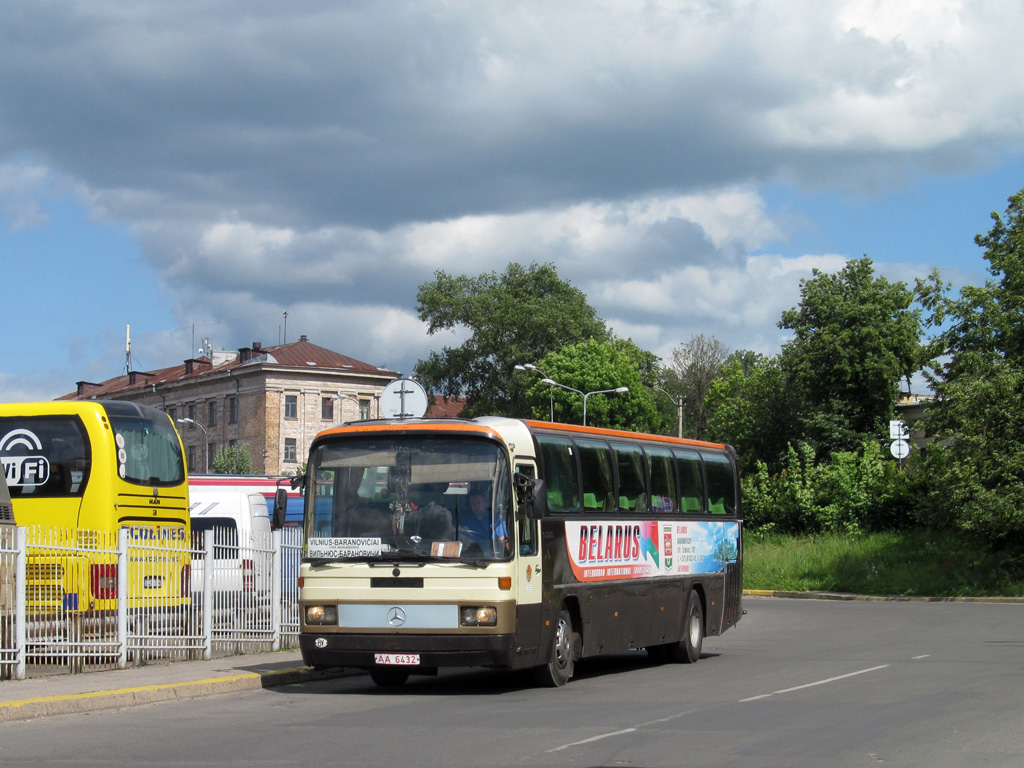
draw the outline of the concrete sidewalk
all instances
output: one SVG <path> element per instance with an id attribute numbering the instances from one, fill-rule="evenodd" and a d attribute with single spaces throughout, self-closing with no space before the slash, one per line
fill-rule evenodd
<path id="1" fill-rule="evenodd" d="M 304 665 L 298 650 L 223 657 L 207 661 L 187 661 L 150 665 L 126 669 L 40 677 L 22 680 L 0 680 L 0 722 L 125 707 L 170 700 L 191 698 L 287 685 L 360 673 L 356 670 L 314 670 Z"/>

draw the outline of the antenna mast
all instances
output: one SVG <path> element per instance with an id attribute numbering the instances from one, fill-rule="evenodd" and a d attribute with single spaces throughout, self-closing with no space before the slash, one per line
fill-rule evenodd
<path id="1" fill-rule="evenodd" d="M 126 361 L 125 367 L 128 374 L 132 372 L 131 343 L 130 338 L 130 324 L 126 324 L 126 339 L 125 343 Z"/>

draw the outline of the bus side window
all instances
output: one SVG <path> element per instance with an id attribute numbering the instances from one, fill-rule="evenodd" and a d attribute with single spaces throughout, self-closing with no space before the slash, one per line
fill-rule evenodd
<path id="1" fill-rule="evenodd" d="M 719 454 L 703 453 L 707 475 L 707 481 L 709 504 L 711 514 L 734 515 L 736 511 L 735 479 L 732 465 L 727 456 Z"/>
<path id="2" fill-rule="evenodd" d="M 618 498 L 620 511 L 635 514 L 646 514 L 648 510 L 648 493 L 646 481 L 646 470 L 642 448 L 638 446 L 619 444 L 614 444 L 614 450 L 618 475 Z"/>
<path id="3" fill-rule="evenodd" d="M 601 441 L 580 439 L 575 442 L 579 453 L 584 507 L 585 511 L 597 511 L 614 512 L 618 504 L 616 504 L 611 450 L 607 444 Z"/>
<path id="4" fill-rule="evenodd" d="M 700 455 L 696 451 L 676 450 L 675 454 L 678 471 L 680 491 L 680 511 L 684 513 L 700 514 L 705 512 L 704 496 L 703 469 Z"/>
<path id="5" fill-rule="evenodd" d="M 679 511 L 678 502 L 678 486 L 676 478 L 675 463 L 670 449 L 663 447 L 646 447 L 646 451 L 650 473 L 650 482 L 651 506 L 654 514 L 673 514 Z"/>
<path id="6" fill-rule="evenodd" d="M 548 510 L 555 513 L 574 513 L 579 511 L 579 483 L 575 452 L 572 441 L 566 438 L 559 438 L 541 435 L 537 439 L 539 443 L 546 490 Z"/>

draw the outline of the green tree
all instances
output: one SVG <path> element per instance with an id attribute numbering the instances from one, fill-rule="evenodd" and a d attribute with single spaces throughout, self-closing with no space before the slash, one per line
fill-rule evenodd
<path id="1" fill-rule="evenodd" d="M 849 262 L 838 274 L 827 274 L 814 269 L 813 278 L 801 281 L 801 301 L 799 306 L 783 312 L 779 327 L 793 331 L 793 338 L 782 347 L 783 368 L 798 387 L 802 405 L 800 418 L 803 436 L 824 455 L 841 450 L 854 450 L 865 440 L 879 437 L 893 413 L 901 381 L 920 369 L 924 359 L 921 308 L 913 306 L 917 297 L 905 284 L 874 276 L 872 261 L 866 257 Z"/>
<path id="2" fill-rule="evenodd" d="M 933 310 L 932 323 L 944 329 L 937 339 L 944 358 L 935 363 L 933 385 L 938 396 L 928 416 L 928 432 L 943 441 L 946 447 L 934 447 L 928 465 L 933 474 L 932 507 L 939 520 L 952 520 L 963 530 L 975 533 L 997 545 L 1024 549 L 1024 323 L 1020 322 L 1024 311 L 1024 189 L 1011 197 L 1004 216 L 992 212 L 993 226 L 987 234 L 975 237 L 976 244 L 984 249 L 991 278 L 982 286 L 965 286 L 956 297 L 951 297 L 935 275 L 926 292 L 926 305 Z"/>
<path id="3" fill-rule="evenodd" d="M 434 280 L 420 286 L 417 296 L 419 318 L 427 323 L 429 335 L 444 331 L 469 333 L 461 345 L 433 352 L 415 365 L 416 376 L 429 392 L 447 397 L 466 397 L 465 415 L 469 417 L 486 414 L 525 416 L 530 411 L 525 392 L 533 382 L 514 374 L 514 365 L 538 360 L 556 349 L 590 339 L 607 342 L 611 335 L 581 291 L 559 278 L 553 264 L 522 266 L 512 262 L 501 275 L 492 272 L 473 277 L 436 271 Z"/>
<path id="4" fill-rule="evenodd" d="M 214 473 L 221 474 L 252 474 L 254 470 L 253 463 L 248 448 L 244 443 L 234 445 L 221 445 L 216 452 L 213 462 Z"/>
<path id="5" fill-rule="evenodd" d="M 632 343 L 590 340 L 566 346 L 545 356 L 537 365 L 554 381 L 579 391 L 575 392 L 545 384 L 540 379 L 534 382 L 527 393 L 534 418 L 548 419 L 550 398 L 554 398 L 555 419 L 561 422 L 583 424 L 584 394 L 628 386 L 627 393 L 590 394 L 586 399 L 586 423 L 590 426 L 600 426 L 642 432 L 654 432 L 660 421 L 651 390 L 643 385 L 641 370 L 637 364 L 638 347 Z"/>
<path id="6" fill-rule="evenodd" d="M 711 382 L 706 402 L 708 415 L 708 438 L 714 440 L 729 443 L 737 449 L 741 472 L 750 474 L 759 460 L 772 473 L 780 471 L 789 443 L 795 440 L 800 428 L 798 423 L 800 401 L 779 356 L 768 357 L 743 350 L 731 356 L 720 377 Z"/>

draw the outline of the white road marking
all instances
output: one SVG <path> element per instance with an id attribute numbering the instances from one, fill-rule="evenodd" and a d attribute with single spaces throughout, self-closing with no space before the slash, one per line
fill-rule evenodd
<path id="1" fill-rule="evenodd" d="M 600 735 L 579 741 L 570 743 L 548 750 L 547 753 L 554 753 L 565 749 L 590 743 L 624 734 L 635 732 L 638 728 L 633 727 Z"/>
<path id="2" fill-rule="evenodd" d="M 778 690 L 770 694 L 765 694 L 740 700 L 740 703 L 743 703 L 768 698 L 775 695 L 783 694 L 801 690 L 826 684 L 887 668 L 890 664 L 886 664 L 853 672 L 838 676 L 784 689 Z"/>

